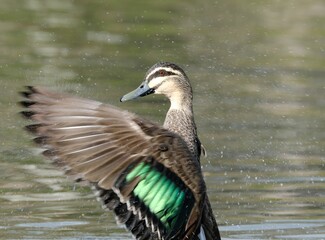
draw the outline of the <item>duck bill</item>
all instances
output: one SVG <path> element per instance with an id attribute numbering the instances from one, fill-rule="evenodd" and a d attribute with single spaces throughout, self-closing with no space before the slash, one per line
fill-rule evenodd
<path id="1" fill-rule="evenodd" d="M 154 93 L 154 89 L 149 87 L 147 83 L 145 82 L 143 82 L 138 88 L 123 96 L 122 97 L 120 100 L 122 102 L 123 102 L 135 99 L 139 97 L 141 97 Z"/>

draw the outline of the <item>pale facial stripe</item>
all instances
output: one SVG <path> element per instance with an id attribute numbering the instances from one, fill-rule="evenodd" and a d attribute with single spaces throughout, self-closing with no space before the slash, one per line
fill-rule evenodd
<path id="1" fill-rule="evenodd" d="M 182 75 L 182 73 L 178 70 L 172 69 L 174 68 L 166 67 L 158 67 L 160 68 L 156 68 L 151 72 L 147 75 L 146 80 L 151 79 L 153 75 L 160 71 L 161 70 L 163 70 L 167 72 L 171 72 L 175 75 Z"/>

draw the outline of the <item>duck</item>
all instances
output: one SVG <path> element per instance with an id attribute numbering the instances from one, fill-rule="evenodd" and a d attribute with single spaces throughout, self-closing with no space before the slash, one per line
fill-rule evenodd
<path id="1" fill-rule="evenodd" d="M 25 109 L 20 112 L 26 118 L 33 121 L 24 128 L 34 135 L 34 142 L 43 149 L 42 154 L 77 182 L 85 182 L 89 184 L 104 208 L 114 212 L 117 224 L 123 225 L 132 235 L 134 239 L 149 240 L 190 239 L 195 240 L 217 240 L 221 239 L 217 223 L 210 204 L 200 162 L 200 158 L 205 151 L 198 137 L 193 110 L 193 92 L 189 79 L 182 68 L 171 62 L 158 62 L 149 69 L 139 87 L 122 97 L 119 101 L 124 102 L 153 94 L 163 94 L 170 100 L 170 107 L 167 113 L 163 126 L 157 124 L 132 113 L 109 104 L 61 93 L 50 91 L 42 87 L 28 86 L 21 93 L 24 99 L 19 102 Z"/>

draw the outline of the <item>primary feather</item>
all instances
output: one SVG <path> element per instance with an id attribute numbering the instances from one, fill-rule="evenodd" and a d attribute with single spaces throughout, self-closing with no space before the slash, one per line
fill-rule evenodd
<path id="1" fill-rule="evenodd" d="M 119 222 L 126 225 L 136 238 L 143 239 L 191 239 L 195 235 L 200 223 L 204 200 L 205 186 L 199 164 L 192 156 L 185 143 L 179 136 L 167 130 L 137 116 L 109 105 L 94 101 L 50 92 L 38 87 L 28 87 L 27 91 L 22 94 L 28 99 L 21 104 L 29 109 L 21 114 L 38 123 L 27 126 L 27 129 L 36 135 L 35 141 L 46 149 L 44 155 L 51 158 L 55 164 L 65 169 L 67 174 L 76 176 L 76 179 L 88 181 L 99 191 L 98 195 L 106 206 L 115 212 Z"/>
<path id="2" fill-rule="evenodd" d="M 110 105 L 90 100 L 50 92 L 38 87 L 29 87 L 21 94 L 27 99 L 21 103 L 28 110 L 21 112 L 24 116 L 37 122 L 25 128 L 36 135 L 35 142 L 47 149 L 42 154 L 52 159 L 55 164 L 65 169 L 66 173 L 75 177 L 76 181 L 85 180 L 92 185 L 103 206 L 114 212 L 118 223 L 123 224 L 138 239 L 147 240 L 166 239 L 219 240 L 220 236 L 217 224 L 210 205 L 200 167 L 200 155 L 205 151 L 199 140 L 194 119 L 192 103 L 193 98 L 192 89 L 188 78 L 183 70 L 174 63 L 162 62 L 154 65 L 147 72 L 144 80 L 138 88 L 122 97 L 120 101 L 126 101 L 151 94 L 163 94 L 170 100 L 171 105 L 166 117 L 163 127 L 157 125 L 128 112 L 121 110 Z"/>

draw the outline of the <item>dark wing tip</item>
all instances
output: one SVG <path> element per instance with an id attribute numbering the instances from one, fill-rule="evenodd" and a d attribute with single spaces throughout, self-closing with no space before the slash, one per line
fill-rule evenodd
<path id="1" fill-rule="evenodd" d="M 34 115 L 35 115 L 35 112 L 31 111 L 21 111 L 20 114 L 26 118 L 29 119 Z"/>
<path id="2" fill-rule="evenodd" d="M 46 149 L 46 150 L 42 152 L 42 155 L 46 157 L 51 158 L 55 157 L 57 154 L 57 152 L 53 149 Z"/>
<path id="3" fill-rule="evenodd" d="M 32 124 L 25 126 L 25 129 L 30 132 L 34 134 L 38 134 L 37 133 L 40 127 L 45 126 L 42 124 Z"/>
<path id="4" fill-rule="evenodd" d="M 23 98 L 27 98 L 23 100 L 18 102 L 19 105 L 25 108 L 28 108 L 33 105 L 37 103 L 35 101 L 30 101 L 31 95 L 32 95 L 37 92 L 36 88 L 32 86 L 25 86 L 26 90 L 24 91 L 20 91 L 19 93 Z M 25 114 L 23 111 L 22 114 L 26 117 L 30 117 L 31 115 L 29 114 Z"/>
<path id="5" fill-rule="evenodd" d="M 48 142 L 48 140 L 49 138 L 45 136 L 40 136 L 33 139 L 33 140 L 36 144 L 43 145 L 47 144 Z"/>
<path id="6" fill-rule="evenodd" d="M 35 87 L 30 85 L 28 85 L 24 87 L 26 88 L 26 89 L 33 93 L 36 93 L 37 91 Z"/>
<path id="7" fill-rule="evenodd" d="M 28 108 L 33 105 L 37 103 L 33 101 L 20 101 L 19 104 L 23 107 Z"/>
<path id="8" fill-rule="evenodd" d="M 33 92 L 24 91 L 20 91 L 19 93 L 22 97 L 27 98 L 29 98 L 32 93 Z"/>
<path id="9" fill-rule="evenodd" d="M 29 98 L 32 94 L 37 92 L 37 89 L 35 87 L 31 86 L 25 86 L 25 91 L 20 91 L 19 94 L 24 97 L 27 98 Z"/>

